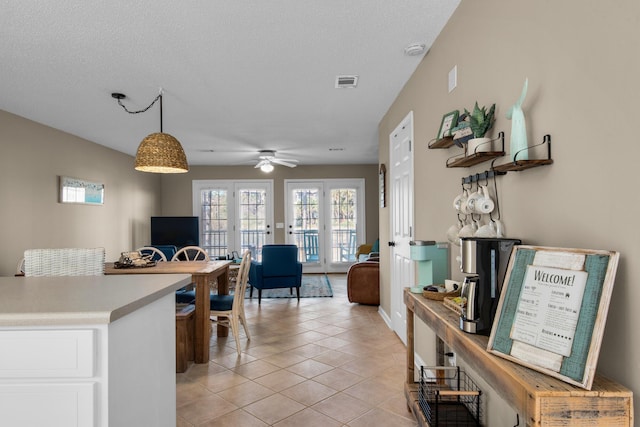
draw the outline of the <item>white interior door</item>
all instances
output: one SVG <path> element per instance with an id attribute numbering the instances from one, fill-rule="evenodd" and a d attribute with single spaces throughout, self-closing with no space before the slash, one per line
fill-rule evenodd
<path id="1" fill-rule="evenodd" d="M 413 232 L 413 153 L 412 149 L 413 135 L 413 112 L 410 112 L 390 135 L 390 165 L 389 178 L 391 194 L 390 254 L 391 258 L 390 268 L 391 286 L 391 316 L 392 328 L 406 345 L 406 310 L 403 300 L 403 287 L 413 286 L 414 280 L 414 271 L 410 257 L 410 243 Z"/>

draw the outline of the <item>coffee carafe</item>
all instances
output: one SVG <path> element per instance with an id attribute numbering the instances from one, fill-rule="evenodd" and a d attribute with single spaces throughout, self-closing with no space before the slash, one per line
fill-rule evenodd
<path id="1" fill-rule="evenodd" d="M 469 237 L 461 239 L 461 271 L 467 275 L 462 286 L 461 296 L 466 298 L 466 305 L 460 318 L 460 328 L 465 332 L 477 334 L 490 335 L 492 324 L 496 311 L 510 255 L 514 246 L 521 244 L 521 240 L 504 238 L 487 238 Z"/>

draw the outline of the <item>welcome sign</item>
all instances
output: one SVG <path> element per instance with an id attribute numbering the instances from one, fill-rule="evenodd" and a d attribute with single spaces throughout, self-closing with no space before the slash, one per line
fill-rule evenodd
<path id="1" fill-rule="evenodd" d="M 619 256 L 618 252 L 526 246 L 516 246 L 511 257 L 487 350 L 497 355 L 587 389 L 591 389 Z"/>

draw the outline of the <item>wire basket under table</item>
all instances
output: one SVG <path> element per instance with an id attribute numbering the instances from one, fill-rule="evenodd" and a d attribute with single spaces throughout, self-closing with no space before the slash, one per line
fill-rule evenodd
<path id="1" fill-rule="evenodd" d="M 438 366 L 432 367 L 422 366 L 420 372 L 420 382 L 418 391 L 419 403 L 421 409 L 430 426 L 481 426 L 481 409 L 480 400 L 481 392 L 473 381 L 458 367 L 450 367 Z"/>

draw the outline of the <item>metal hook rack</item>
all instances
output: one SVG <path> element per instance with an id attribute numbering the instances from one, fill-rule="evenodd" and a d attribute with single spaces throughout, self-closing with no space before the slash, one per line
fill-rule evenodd
<path id="1" fill-rule="evenodd" d="M 475 183 L 482 180 L 488 180 L 497 176 L 506 175 L 506 172 L 504 172 L 493 170 L 488 170 L 481 173 L 478 173 L 471 175 L 462 178 L 462 185 L 466 184 Z"/>

